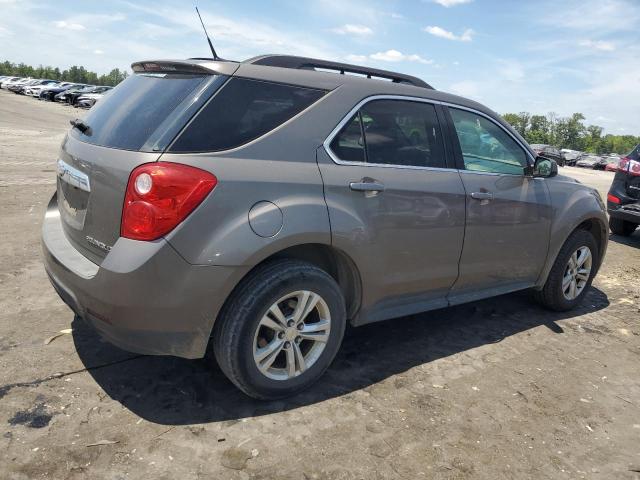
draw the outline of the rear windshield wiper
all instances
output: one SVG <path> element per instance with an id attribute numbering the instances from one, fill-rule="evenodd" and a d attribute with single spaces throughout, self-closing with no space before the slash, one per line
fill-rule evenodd
<path id="1" fill-rule="evenodd" d="M 70 120 L 70 123 L 73 127 L 78 129 L 81 133 L 85 134 L 86 132 L 90 130 L 90 127 L 80 119 L 76 119 L 74 120 Z"/>

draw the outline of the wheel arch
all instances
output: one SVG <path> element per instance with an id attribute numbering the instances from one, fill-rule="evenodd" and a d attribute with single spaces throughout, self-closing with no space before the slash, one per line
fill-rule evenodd
<path id="1" fill-rule="evenodd" d="M 267 263 L 282 259 L 292 259 L 304 261 L 316 266 L 329 274 L 339 286 L 344 296 L 348 319 L 353 318 L 360 308 L 362 296 L 362 286 L 360 273 L 354 261 L 343 251 L 330 245 L 315 243 L 305 243 L 287 247 L 270 254 L 257 263 L 243 276 L 239 280 L 231 291 L 220 310 L 221 311 L 237 289 L 260 267 Z"/>

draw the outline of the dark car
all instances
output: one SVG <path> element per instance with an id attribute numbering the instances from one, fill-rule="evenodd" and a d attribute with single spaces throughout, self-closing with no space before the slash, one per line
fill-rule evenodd
<path id="1" fill-rule="evenodd" d="M 107 340 L 130 351 L 201 359 L 210 346 L 223 372 L 244 392 L 268 400 L 293 394 L 317 381 L 339 351 L 347 322 L 357 326 L 531 288 L 542 305 L 562 312 L 578 306 L 584 299 L 605 255 L 608 240 L 606 208 L 597 191 L 559 174 L 555 161 L 535 155 L 522 137 L 496 113 L 475 101 L 438 91 L 417 77 L 360 66 L 284 55 L 269 55 L 238 62 L 200 59 L 134 62 L 133 74 L 106 95 L 67 133 L 57 156 L 57 189 L 47 208 L 42 229 L 44 261 L 49 278 L 63 301 Z"/>
<path id="2" fill-rule="evenodd" d="M 565 162 L 565 159 L 559 149 L 550 145 L 542 144 L 531 144 L 530 146 L 537 155 L 552 159 L 560 166 L 564 166 Z"/>
<path id="3" fill-rule="evenodd" d="M 618 235 L 630 236 L 640 224 L 640 144 L 635 147 L 633 151 L 619 161 L 618 168 L 607 196 L 607 205 L 610 218 L 609 225 L 612 232 Z"/>
<path id="4" fill-rule="evenodd" d="M 71 88 L 67 90 L 63 91 L 59 93 L 54 96 L 54 101 L 65 103 L 69 103 L 69 99 L 71 95 L 78 94 L 80 95 L 91 90 L 96 87 L 93 85 L 82 85 L 80 86 Z"/>
<path id="5" fill-rule="evenodd" d="M 79 84 L 62 84 L 49 88 L 43 89 L 40 93 L 39 98 L 44 100 L 53 101 L 55 100 L 55 96 L 70 89 L 79 88 L 85 87 L 85 85 Z"/>
<path id="6" fill-rule="evenodd" d="M 66 102 L 70 105 L 75 106 L 80 96 L 91 93 L 100 94 L 98 93 L 103 93 L 113 88 L 109 86 L 92 86 L 82 90 L 68 92 L 66 98 Z"/>

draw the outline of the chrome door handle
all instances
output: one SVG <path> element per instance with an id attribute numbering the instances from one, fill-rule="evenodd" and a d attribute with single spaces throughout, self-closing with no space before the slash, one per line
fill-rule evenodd
<path id="1" fill-rule="evenodd" d="M 475 192 L 471 193 L 471 198 L 478 200 L 492 200 L 493 198 L 493 194 L 489 192 Z"/>
<path id="2" fill-rule="evenodd" d="M 355 191 L 368 192 L 380 192 L 384 191 L 385 187 L 382 183 L 374 182 L 351 182 L 349 185 L 351 190 Z"/>

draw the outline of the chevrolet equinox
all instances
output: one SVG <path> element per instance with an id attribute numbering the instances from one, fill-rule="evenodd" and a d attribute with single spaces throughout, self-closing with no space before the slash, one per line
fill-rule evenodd
<path id="1" fill-rule="evenodd" d="M 210 345 L 223 372 L 246 394 L 260 399 L 284 398 L 314 383 L 330 365 L 340 347 L 347 321 L 356 326 L 531 288 L 542 305 L 555 310 L 569 310 L 582 301 L 602 261 L 607 247 L 606 207 L 596 191 L 559 174 L 554 160 L 537 155 L 497 113 L 474 101 L 438 91 L 420 79 L 394 72 L 294 56 L 266 55 L 241 62 L 202 60 L 136 62 L 132 74 L 72 126 L 62 143 L 57 162 L 57 191 L 47 207 L 42 234 L 45 267 L 55 290 L 71 309 L 113 344 L 135 353 L 202 358 Z"/>

